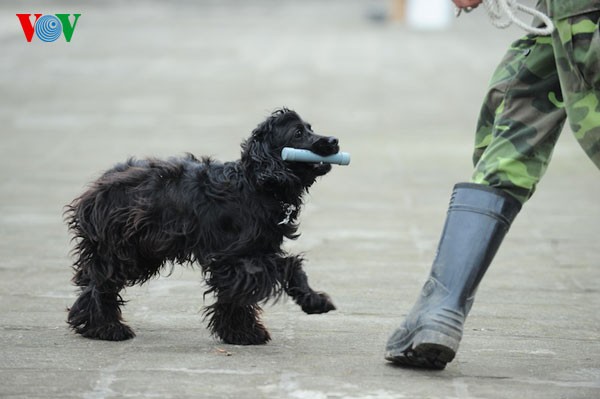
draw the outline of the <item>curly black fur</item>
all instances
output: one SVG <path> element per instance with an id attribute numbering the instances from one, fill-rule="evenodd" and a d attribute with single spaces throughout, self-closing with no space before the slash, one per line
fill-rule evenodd
<path id="1" fill-rule="evenodd" d="M 303 270 L 301 257 L 286 254 L 281 248 L 284 238 L 297 239 L 297 219 L 303 196 L 316 179 L 332 170 L 329 164 L 285 163 L 280 156 L 283 146 L 309 149 L 323 156 L 338 152 L 338 139 L 315 135 L 311 127 L 293 111 L 284 108 L 275 112 L 256 128 L 242 146 L 241 160 L 233 162 L 219 163 L 209 158 L 198 159 L 190 154 L 182 158 L 129 160 L 105 172 L 89 189 L 66 207 L 66 220 L 75 240 L 74 282 L 81 290 L 78 298 L 69 310 L 68 322 L 75 332 L 89 338 L 118 341 L 135 337 L 134 331 L 122 322 L 121 307 L 124 303 L 119 293 L 124 287 L 143 283 L 157 275 L 166 264 L 200 264 L 209 289 L 217 301 L 206 309 L 209 330 L 228 344 L 264 344 L 271 338 L 260 320 L 261 303 L 284 292 L 291 296 L 306 313 L 323 313 L 335 309 L 329 297 L 310 288 Z"/>

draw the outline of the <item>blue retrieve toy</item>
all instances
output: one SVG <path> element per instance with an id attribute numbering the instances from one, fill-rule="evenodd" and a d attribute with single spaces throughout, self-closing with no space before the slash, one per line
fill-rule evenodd
<path id="1" fill-rule="evenodd" d="M 284 147 L 281 154 L 284 161 L 315 163 L 322 162 L 331 164 L 348 165 L 350 162 L 350 154 L 343 152 L 328 156 L 320 156 L 308 150 L 302 149 L 297 149 L 288 147 Z"/>

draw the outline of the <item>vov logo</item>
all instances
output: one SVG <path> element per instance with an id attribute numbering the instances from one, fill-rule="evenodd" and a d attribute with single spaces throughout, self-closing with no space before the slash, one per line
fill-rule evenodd
<path id="1" fill-rule="evenodd" d="M 32 14 L 16 14 L 22 27 L 27 42 L 31 42 L 34 34 L 43 42 L 55 42 L 63 33 L 66 42 L 70 42 L 74 32 L 76 25 L 81 14 L 58 14 L 53 15 L 33 14 L 36 19 L 32 22 L 31 18 Z M 68 18 L 73 15 L 73 22 Z"/>

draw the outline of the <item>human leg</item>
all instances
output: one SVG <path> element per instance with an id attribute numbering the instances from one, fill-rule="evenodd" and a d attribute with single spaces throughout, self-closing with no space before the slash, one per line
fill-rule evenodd
<path id="1" fill-rule="evenodd" d="M 578 142 L 595 165 L 600 169 L 600 12 L 594 12 L 556 21 L 556 31 L 553 37 L 558 74 L 565 101 L 565 106 L 571 128 Z"/>
<path id="2" fill-rule="evenodd" d="M 566 118 L 558 76 L 555 63 L 552 43 L 550 38 L 529 35 L 514 42 L 494 74 L 478 120 L 473 158 L 475 167 L 471 181 L 500 189 L 509 193 L 523 203 L 532 196 L 550 161 L 553 150 L 564 125 Z"/>
<path id="3" fill-rule="evenodd" d="M 474 157 L 475 170 L 471 184 L 460 184 L 455 187 L 443 232 L 429 278 L 412 310 L 387 342 L 385 359 L 403 365 L 440 369 L 454 358 L 462 336 L 464 322 L 472 305 L 475 292 L 511 224 L 525 201 L 530 197 L 547 166 L 555 144 L 566 118 L 550 39 L 534 36 L 528 36 L 513 44 L 494 75 L 478 124 Z"/>

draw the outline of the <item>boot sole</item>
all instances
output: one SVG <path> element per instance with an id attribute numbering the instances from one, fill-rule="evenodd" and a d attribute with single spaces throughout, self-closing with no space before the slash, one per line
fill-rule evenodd
<path id="1" fill-rule="evenodd" d="M 441 370 L 445 368 L 446 364 L 453 360 L 457 352 L 460 340 L 436 330 L 428 329 L 424 328 L 416 333 L 405 349 L 400 349 L 400 351 L 388 351 L 385 356 L 386 359 L 395 363 L 406 366 Z"/>

